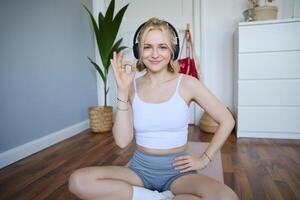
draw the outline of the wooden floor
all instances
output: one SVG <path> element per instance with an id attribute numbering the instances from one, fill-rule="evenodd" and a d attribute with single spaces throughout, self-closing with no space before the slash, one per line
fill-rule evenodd
<path id="1" fill-rule="evenodd" d="M 67 184 L 68 177 L 72 171 L 78 168 L 95 165 L 125 165 L 129 160 L 132 154 L 134 147 L 133 143 L 125 149 L 119 149 L 114 143 L 111 134 L 92 134 L 87 130 L 73 137 L 0 170 L 0 199 L 23 200 L 39 200 L 43 199 L 52 200 L 67 200 L 78 199 L 68 191 Z M 300 199 L 300 140 L 294 140 L 249 139 L 238 139 L 232 134 L 226 142 L 222 149 L 222 157 L 224 172 L 225 183 L 231 187 L 238 195 L 243 200 L 249 199 L 262 200 L 287 200 Z M 189 126 L 189 141 L 202 141 L 207 142 L 211 140 L 212 134 L 200 133 L 199 128 L 194 126 Z"/>

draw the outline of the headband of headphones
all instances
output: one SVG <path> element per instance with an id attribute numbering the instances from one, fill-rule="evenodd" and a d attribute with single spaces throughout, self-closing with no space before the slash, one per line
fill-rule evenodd
<path id="1" fill-rule="evenodd" d="M 138 42 L 137 44 L 136 40 L 140 31 L 146 23 L 145 21 L 144 23 L 139 26 L 134 35 L 133 42 L 133 52 L 136 59 L 139 59 L 139 51 Z M 172 30 L 175 35 L 176 39 L 176 44 L 175 44 L 173 60 L 176 60 L 178 58 L 179 52 L 179 37 L 177 32 L 173 25 L 167 22 L 167 21 L 163 21 L 166 22 L 168 25 Z"/>

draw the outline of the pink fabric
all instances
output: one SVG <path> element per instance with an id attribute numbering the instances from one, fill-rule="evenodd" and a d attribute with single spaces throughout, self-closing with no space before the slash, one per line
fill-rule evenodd
<path id="1" fill-rule="evenodd" d="M 217 151 L 212 159 L 212 161 L 206 168 L 202 170 L 198 170 L 198 173 L 203 174 L 216 180 L 222 183 L 224 183 L 223 170 L 222 164 L 221 155 L 220 151 Z M 188 150 L 189 154 L 198 157 L 202 155 L 202 154 L 206 149 L 208 145 L 208 143 L 200 142 L 188 142 Z M 129 166 L 130 161 L 129 161 L 126 166 Z"/>
<path id="2" fill-rule="evenodd" d="M 193 58 L 185 57 L 187 58 L 184 58 L 178 59 L 178 61 L 180 65 L 180 72 L 178 73 L 182 73 L 188 75 L 193 76 L 199 80 L 199 76 L 197 70 L 195 62 Z"/>
<path id="3" fill-rule="evenodd" d="M 193 76 L 198 79 L 199 79 L 199 75 L 197 70 L 198 64 L 197 62 L 196 64 L 197 59 L 195 54 L 191 36 L 189 28 L 188 27 L 185 31 L 185 33 L 182 45 L 180 54 L 178 61 L 180 65 L 180 73 L 182 73 L 188 75 Z M 180 55 L 183 53 L 183 52 L 186 54 L 183 56 Z M 184 50 L 184 48 L 185 49 L 185 53 Z"/>

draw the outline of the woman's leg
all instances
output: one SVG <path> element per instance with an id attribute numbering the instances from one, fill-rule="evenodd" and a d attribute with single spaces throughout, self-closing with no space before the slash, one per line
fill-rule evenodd
<path id="1" fill-rule="evenodd" d="M 99 167 L 90 167 L 79 169 L 72 173 L 69 180 L 69 190 L 78 197 L 82 199 L 93 200 L 99 199 L 112 200 L 114 199 L 119 200 L 119 199 L 130 200 L 132 199 L 132 186 L 143 186 L 143 183 L 139 176 L 134 173 L 133 171 L 126 167 L 118 166 L 103 166 Z"/>
<path id="2" fill-rule="evenodd" d="M 174 181 L 173 182 L 170 187 L 171 190 L 175 196 L 175 200 L 183 199 L 179 196 L 184 195 L 193 195 L 197 197 L 199 198 L 197 199 L 214 200 L 238 200 L 238 198 L 236 194 L 229 187 L 206 176 L 201 174 L 187 174 L 189 175 L 182 176 L 178 178 Z"/>
<path id="3" fill-rule="evenodd" d="M 173 200 L 201 200 L 203 199 L 199 197 L 194 195 L 186 194 L 179 194 L 181 195 L 176 195 Z"/>

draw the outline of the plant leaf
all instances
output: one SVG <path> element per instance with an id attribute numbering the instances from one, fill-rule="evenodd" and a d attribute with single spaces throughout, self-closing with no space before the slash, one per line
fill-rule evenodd
<path id="1" fill-rule="evenodd" d="M 98 72 L 100 75 L 104 83 L 106 80 L 106 76 L 104 76 L 104 74 L 100 67 L 94 62 L 93 62 L 91 58 L 88 57 L 88 58 L 92 64 L 93 64 L 95 68 Z"/>
<path id="2" fill-rule="evenodd" d="M 105 20 L 112 21 L 113 17 L 114 10 L 115 4 L 115 0 L 111 0 L 111 1 L 105 14 Z"/>
<path id="3" fill-rule="evenodd" d="M 123 39 L 122 37 L 121 39 L 120 39 L 115 43 L 111 49 L 108 57 L 108 61 L 113 58 L 113 53 L 115 50 L 118 54 L 120 52 L 117 52 L 117 50 L 121 43 Z"/>
<path id="4" fill-rule="evenodd" d="M 110 64 L 110 59 L 114 58 L 113 57 L 113 53 L 115 50 L 117 54 L 118 53 L 122 50 L 126 48 L 129 48 L 127 47 L 124 46 L 124 47 L 120 49 L 119 46 L 121 43 L 123 39 L 124 38 L 122 38 L 118 40 L 111 49 L 111 50 L 108 57 L 107 62 L 106 60 L 107 65 L 103 65 L 106 67 L 104 67 L 107 72 L 108 72 Z"/>
<path id="5" fill-rule="evenodd" d="M 98 50 L 100 53 L 101 59 L 103 60 L 101 52 L 102 52 L 105 50 L 101 47 L 104 46 L 100 44 L 104 44 L 104 43 L 103 39 L 105 38 L 101 38 L 100 31 L 98 28 L 97 24 L 92 14 L 89 10 L 84 4 L 83 6 L 88 13 L 90 17 L 92 24 L 94 32 L 95 35 L 98 48 Z"/>
<path id="6" fill-rule="evenodd" d="M 112 48 L 112 50 L 110 54 L 110 57 L 108 58 L 112 58 L 113 57 L 113 53 L 115 50 L 117 54 L 118 53 L 124 49 L 129 48 L 125 46 L 120 46 L 122 47 L 118 47 Z M 106 72 L 107 74 L 109 69 L 110 64 L 110 62 L 108 65 L 104 67 Z"/>
<path id="7" fill-rule="evenodd" d="M 114 49 L 118 48 L 121 43 L 123 40 L 123 38 L 121 38 L 114 44 L 115 45 L 111 48 Z"/>
<path id="8" fill-rule="evenodd" d="M 123 39 L 124 38 L 122 38 L 118 40 L 111 49 L 109 53 L 107 61 L 104 65 L 104 67 L 107 73 L 110 65 L 110 59 L 114 58 L 113 57 L 113 53 L 115 50 L 118 54 L 117 50 L 121 43 Z"/>
<path id="9" fill-rule="evenodd" d="M 117 34 L 119 30 L 120 25 L 125 12 L 129 4 L 128 4 L 122 8 L 117 14 L 114 20 L 112 21 L 107 19 L 109 19 L 106 15 L 103 23 L 103 27 L 102 27 L 104 31 L 110 34 L 101 34 L 101 37 L 105 38 L 105 42 L 104 47 L 105 45 L 105 50 L 104 54 L 108 57 L 112 46 L 116 38 Z M 104 60 L 102 60 L 102 62 L 107 62 Z M 100 31 L 101 33 L 101 30 Z"/>
<path id="10" fill-rule="evenodd" d="M 104 19 L 104 17 L 102 13 L 100 12 L 99 11 L 98 19 L 99 31 L 103 25 L 102 26 Z"/>
<path id="11" fill-rule="evenodd" d="M 114 41 L 116 37 L 119 30 L 120 26 L 121 23 L 124 15 L 129 5 L 128 3 L 127 5 L 122 8 L 116 15 L 112 23 L 112 35 L 115 36 L 113 39 Z"/>
<path id="12" fill-rule="evenodd" d="M 99 32 L 100 36 L 103 40 L 103 42 L 101 48 L 101 52 L 100 52 L 103 65 L 105 65 L 106 61 L 105 61 L 108 56 L 109 51 L 111 46 L 110 42 L 111 28 L 111 22 L 107 22 L 106 18 L 105 17 L 101 25 L 101 29 L 99 29 Z"/>
<path id="13" fill-rule="evenodd" d="M 110 65 L 110 60 L 113 56 L 113 52 L 116 51 L 118 54 L 122 50 L 128 47 L 120 46 L 122 42 L 122 38 L 115 43 L 116 38 L 124 15 L 127 8 L 129 4 L 120 9 L 114 18 L 115 0 L 110 0 L 110 3 L 106 12 L 104 16 L 101 12 L 98 15 L 98 27 L 95 19 L 93 15 L 85 5 L 82 5 L 88 13 L 90 17 L 94 31 L 99 52 L 103 66 L 102 70 L 91 58 L 88 58 L 100 75 L 103 81 L 106 88 L 107 86 L 107 77 Z M 104 103 L 106 107 L 106 96 L 109 92 L 109 88 L 104 89 L 105 99 Z"/>
<path id="14" fill-rule="evenodd" d="M 125 46 L 122 46 L 118 48 L 117 51 L 118 52 L 119 52 L 124 49 L 129 48 Z"/>

